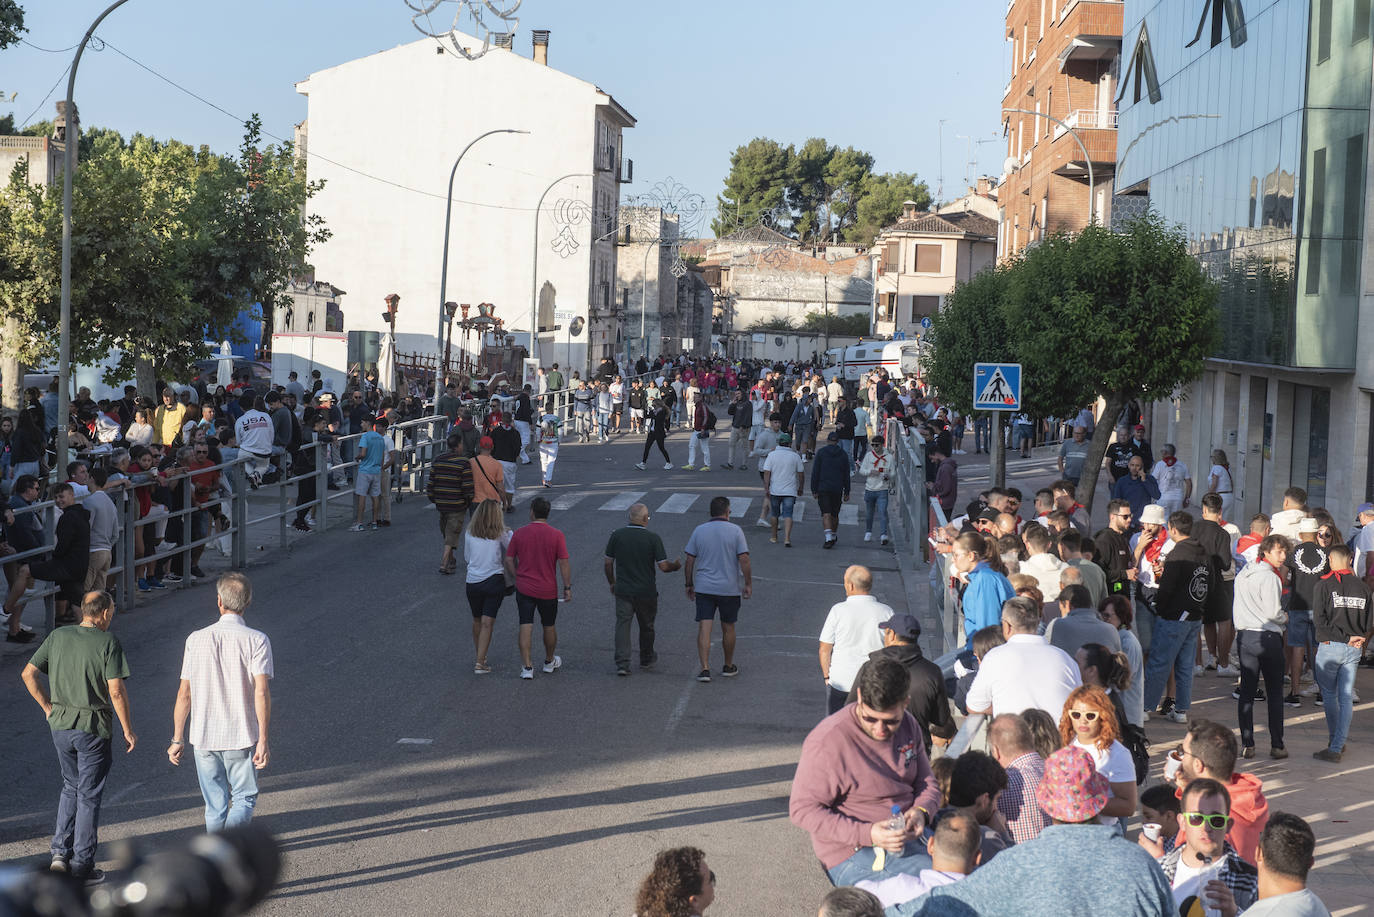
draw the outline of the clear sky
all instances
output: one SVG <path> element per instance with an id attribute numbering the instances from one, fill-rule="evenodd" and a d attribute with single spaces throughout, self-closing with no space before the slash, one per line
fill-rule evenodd
<path id="1" fill-rule="evenodd" d="M 812 135 L 874 153 L 878 171 L 915 171 L 935 193 L 943 167 L 945 199 L 960 196 L 968 168 L 969 140 L 998 138 L 1001 96 L 1010 69 L 1002 0 L 692 0 L 523 0 L 515 43 L 517 53 L 529 55 L 531 29 L 550 29 L 550 64 L 607 90 L 639 120 L 624 142 L 626 155 L 635 161 L 635 181 L 622 190 L 630 196 L 669 176 L 711 200 L 720 191 L 733 149 L 758 135 L 797 145 Z M 129 0 L 96 31 L 114 47 L 85 53 L 75 95 L 83 122 L 230 151 L 238 145 L 242 129 L 232 118 L 178 91 L 115 52 L 114 48 L 237 116 L 261 113 L 266 131 L 287 139 L 307 108 L 293 84 L 312 72 L 419 38 L 404 0 Z M 12 110 L 17 120 L 51 118 L 66 89 L 63 74 L 73 52 L 45 53 L 23 43 L 0 53 L 0 101 L 0 114 Z M 72 48 L 109 0 L 24 0 L 30 44 L 49 49 Z M 975 173 L 1000 173 L 1005 144 L 974 144 Z M 363 112 L 358 128 L 386 140 L 386 112 Z M 443 189 L 447 176 L 408 176 L 409 183 Z M 454 67 L 482 66 L 453 57 Z"/>

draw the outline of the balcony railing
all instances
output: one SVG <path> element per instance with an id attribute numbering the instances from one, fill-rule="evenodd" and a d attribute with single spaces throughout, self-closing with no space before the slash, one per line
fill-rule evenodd
<path id="1" fill-rule="evenodd" d="M 1113 110 L 1079 109 L 1070 112 L 1063 120 L 1065 125 L 1054 124 L 1054 138 L 1057 139 L 1065 134 L 1070 129 L 1117 130 L 1119 112 Z"/>
<path id="2" fill-rule="evenodd" d="M 1060 12 L 1060 21 L 1062 21 L 1076 5 L 1081 2 L 1114 2 L 1119 3 L 1123 0 L 1068 0 Z"/>

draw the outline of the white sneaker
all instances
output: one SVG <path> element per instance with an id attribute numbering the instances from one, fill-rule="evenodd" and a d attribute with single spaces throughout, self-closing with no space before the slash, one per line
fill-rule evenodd
<path id="1" fill-rule="evenodd" d="M 872 532 L 865 532 L 863 540 L 866 542 L 871 542 L 872 538 Z"/>
<path id="2" fill-rule="evenodd" d="M 552 673 L 556 670 L 561 667 L 561 656 L 555 655 L 551 661 L 546 661 L 541 669 L 545 673 Z"/>
<path id="3" fill-rule="evenodd" d="M 366 526 L 361 523 L 355 523 L 354 525 L 350 526 L 349 531 L 352 532 L 362 532 L 366 530 Z"/>
<path id="4" fill-rule="evenodd" d="M 674 466 L 671 462 L 666 462 L 663 466 L 663 470 L 673 470 Z"/>
<path id="5" fill-rule="evenodd" d="M 887 545 L 889 542 L 889 535 L 882 535 L 880 538 L 880 545 Z"/>
<path id="6" fill-rule="evenodd" d="M 1203 665 L 1198 664 L 1194 666 L 1193 672 L 1194 676 L 1200 676 L 1204 674 L 1205 670 Z"/>
<path id="7" fill-rule="evenodd" d="M 1239 669 L 1228 665 L 1224 665 L 1217 668 L 1216 673 L 1217 677 L 1234 678 L 1239 677 L 1240 673 Z"/>
<path id="8" fill-rule="evenodd" d="M 1300 696 L 1316 696 L 1320 694 L 1320 688 L 1314 684 L 1303 689 L 1299 692 Z"/>
<path id="9" fill-rule="evenodd" d="M 635 467 L 641 471 L 646 470 L 647 465 L 643 462 L 639 462 L 641 463 L 636 463 Z"/>
<path id="10" fill-rule="evenodd" d="M 759 518 L 756 522 L 756 526 L 768 528 L 772 524 L 767 520 L 763 518 Z"/>
<path id="11" fill-rule="evenodd" d="M 534 678 L 534 671 L 533 667 L 522 667 L 520 679 L 531 680 Z"/>
<path id="12" fill-rule="evenodd" d="M 1174 710 L 1164 716 L 1164 719 L 1177 724 L 1188 724 L 1188 718 L 1186 711 L 1182 712 Z"/>

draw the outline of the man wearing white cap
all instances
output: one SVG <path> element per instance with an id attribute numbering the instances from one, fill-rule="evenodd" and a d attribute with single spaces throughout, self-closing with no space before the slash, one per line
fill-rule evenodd
<path id="1" fill-rule="evenodd" d="M 1306 651 L 1315 644 L 1315 637 L 1312 611 L 1314 600 L 1322 578 L 1331 570 L 1326 549 L 1316 543 L 1316 534 L 1319 527 L 1317 519 L 1305 515 L 1298 523 L 1298 539 L 1288 558 L 1291 580 L 1289 596 L 1287 628 L 1287 658 L 1290 681 L 1290 692 L 1284 699 L 1285 706 L 1292 708 L 1300 707 L 1299 687 Z M 1303 693 L 1309 696 L 1318 694 L 1314 685 Z"/>

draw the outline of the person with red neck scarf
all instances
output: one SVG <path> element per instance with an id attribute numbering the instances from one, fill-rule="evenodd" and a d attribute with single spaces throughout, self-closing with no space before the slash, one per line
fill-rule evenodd
<path id="1" fill-rule="evenodd" d="M 1282 535 L 1270 535 L 1261 542 L 1256 562 L 1245 566 L 1235 579 L 1233 616 L 1241 665 L 1241 677 L 1238 695 L 1238 716 L 1243 758 L 1254 758 L 1253 711 L 1257 685 L 1262 676 L 1267 704 L 1272 757 L 1285 759 L 1289 755 L 1284 747 L 1283 696 L 1284 640 L 1287 618 L 1283 605 L 1284 582 L 1283 573 L 1291 545 Z"/>
<path id="2" fill-rule="evenodd" d="M 1151 473 L 1158 484 L 1161 495 L 1158 501 L 1165 509 L 1167 515 L 1188 507 L 1193 488 L 1191 473 L 1187 465 L 1177 459 L 1175 445 L 1166 443 L 1161 450 L 1162 459 L 1154 465 Z"/>
<path id="3" fill-rule="evenodd" d="M 1319 760 L 1336 763 L 1341 761 L 1350 726 L 1356 671 L 1364 648 L 1374 636 L 1374 599 L 1369 586 L 1351 570 L 1352 551 L 1346 545 L 1337 545 L 1329 551 L 1330 572 L 1322 577 L 1314 598 L 1314 617 L 1317 645 L 1313 669 L 1315 678 L 1321 692 L 1329 739 L 1327 747 L 1312 755 Z"/>

